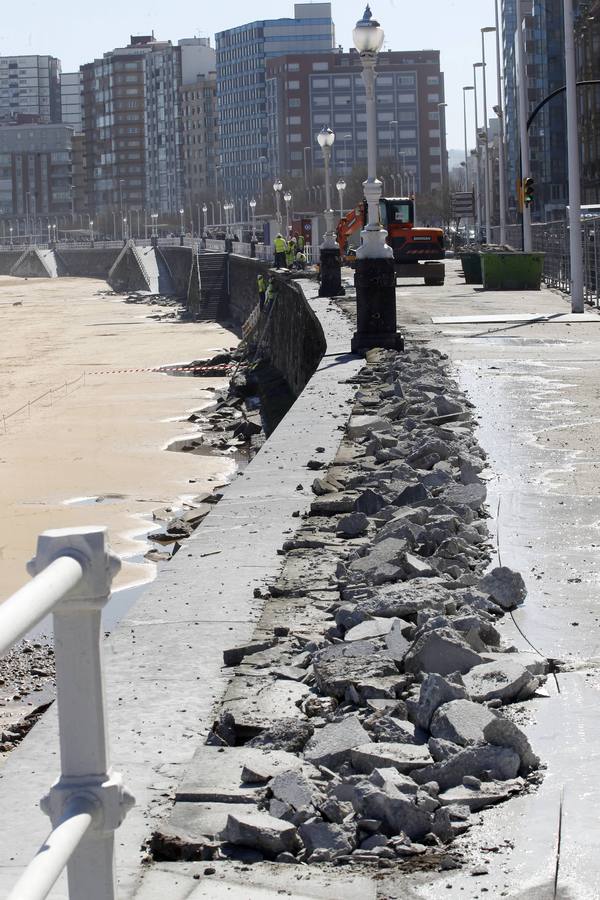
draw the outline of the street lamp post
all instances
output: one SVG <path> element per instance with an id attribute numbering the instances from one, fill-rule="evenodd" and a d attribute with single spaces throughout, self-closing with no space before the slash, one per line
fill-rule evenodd
<path id="1" fill-rule="evenodd" d="M 521 176 L 523 180 L 530 176 L 530 157 L 529 138 L 527 126 L 528 108 L 528 81 L 525 54 L 525 42 L 524 27 L 525 7 L 524 0 L 517 0 L 516 52 L 517 56 L 516 64 L 518 95 L 518 107 L 520 146 Z M 528 204 L 523 204 L 522 217 L 523 239 L 523 251 L 532 252 L 531 210 Z"/>
<path id="2" fill-rule="evenodd" d="M 344 192 L 346 188 L 346 182 L 343 178 L 339 178 L 336 184 L 336 187 L 339 195 L 340 209 L 340 220 L 344 215 L 344 209 L 343 198 Z"/>
<path id="3" fill-rule="evenodd" d="M 93 249 L 94 245 L 94 223 L 92 219 L 89 220 L 90 243 L 90 244 Z"/>
<path id="4" fill-rule="evenodd" d="M 331 153 L 335 138 L 335 133 L 329 128 L 324 125 L 316 138 L 323 152 L 325 183 L 325 214 L 326 229 L 320 248 L 320 278 L 319 297 L 330 297 L 340 295 L 344 293 L 341 282 L 341 271 L 340 250 L 334 230 L 334 215 L 331 205 L 330 178 L 330 165 Z"/>
<path id="5" fill-rule="evenodd" d="M 256 245 L 257 241 L 256 226 L 255 212 L 257 203 L 253 197 L 249 202 L 249 206 L 251 211 L 252 226 L 251 241 L 251 257 L 255 257 L 256 253 Z"/>
<path id="6" fill-rule="evenodd" d="M 573 0 L 563 0 L 565 40 L 566 95 L 567 117 L 568 164 L 569 206 L 569 229 L 571 272 L 571 301 L 573 313 L 584 313 L 584 289 L 580 207 L 581 201 L 577 95 L 576 90 L 576 63 L 574 35 Z"/>
<path id="7" fill-rule="evenodd" d="M 278 177 L 273 184 L 273 188 L 275 196 L 276 202 L 276 217 L 278 225 L 279 230 L 281 230 L 282 219 L 281 215 L 280 206 L 280 195 L 283 188 L 283 184 Z"/>
<path id="8" fill-rule="evenodd" d="M 490 158 L 489 149 L 488 114 L 487 97 L 487 74 L 485 48 L 485 35 L 489 33 L 494 33 L 496 29 L 492 26 L 481 28 L 482 42 L 482 61 L 483 65 L 482 69 L 483 79 L 483 106 L 484 120 L 483 125 L 485 133 L 484 151 L 485 157 L 485 168 L 484 172 L 485 180 L 485 215 L 486 241 L 490 243 L 491 229 L 491 181 L 489 167 L 489 162 Z"/>
<path id="9" fill-rule="evenodd" d="M 203 217 L 202 242 L 203 249 L 206 247 L 207 229 L 207 219 L 208 207 L 206 203 L 203 203 L 202 209 Z"/>
<path id="10" fill-rule="evenodd" d="M 495 110 L 499 120 L 498 143 L 499 189 L 499 206 L 500 240 L 501 245 L 506 245 L 506 181 L 505 158 L 504 129 L 504 112 L 502 100 L 502 80 L 500 26 L 499 0 L 495 0 L 496 53 L 497 71 L 497 106 Z"/>
<path id="11" fill-rule="evenodd" d="M 283 198 L 285 203 L 286 211 L 286 240 L 289 239 L 290 233 L 290 205 L 292 198 L 292 194 L 288 189 L 284 194 Z"/>
<path id="12" fill-rule="evenodd" d="M 128 239 L 127 218 L 123 216 L 122 225 L 122 238 L 124 242 L 125 243 L 126 243 Z"/>
<path id="13" fill-rule="evenodd" d="M 379 23 L 373 19 L 368 4 L 362 19 L 358 21 L 353 31 L 353 39 L 363 67 L 362 74 L 366 96 L 367 132 L 367 179 L 363 185 L 364 195 L 367 201 L 368 223 L 361 233 L 362 244 L 357 251 L 355 278 L 357 313 L 357 330 L 353 337 L 351 347 L 353 352 L 360 352 L 376 347 L 403 349 L 402 335 L 397 332 L 395 277 L 395 266 L 392 248 L 386 243 L 387 232 L 382 228 L 379 219 L 379 202 L 382 186 L 376 175 L 377 158 L 375 85 L 376 74 L 375 67 L 378 53 L 384 42 L 384 33 Z"/>
<path id="14" fill-rule="evenodd" d="M 462 87 L 463 93 L 463 110 L 464 132 L 464 150 L 465 158 L 464 162 L 465 192 L 469 191 L 469 169 L 468 165 L 469 157 L 468 150 L 467 127 L 466 95 L 467 91 L 474 91 L 474 85 L 468 85 Z"/>
<path id="15" fill-rule="evenodd" d="M 184 214 L 185 212 L 183 208 L 179 208 L 180 220 L 180 246 L 184 245 L 185 230 L 184 219 Z"/>
<path id="16" fill-rule="evenodd" d="M 475 62 L 473 66 L 474 103 L 476 151 L 475 159 L 476 165 L 476 177 L 475 181 L 476 189 L 476 204 L 478 219 L 478 229 L 481 233 L 482 225 L 484 218 L 484 192 L 481 191 L 480 142 L 479 116 L 478 107 L 477 82 L 477 69 L 483 69 L 483 62 Z"/>

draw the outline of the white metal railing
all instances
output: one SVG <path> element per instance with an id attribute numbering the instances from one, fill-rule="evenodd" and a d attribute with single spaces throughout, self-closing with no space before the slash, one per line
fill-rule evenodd
<path id="1" fill-rule="evenodd" d="M 101 651 L 101 611 L 109 599 L 112 580 L 121 563 L 109 550 L 105 528 L 90 527 L 73 530 L 65 529 L 44 532 L 38 539 L 36 556 L 28 565 L 32 581 L 0 605 L 0 657 L 48 614 L 53 612 L 53 620 L 61 768 L 60 776 L 39 804 L 51 821 L 52 831 L 6 900 L 44 900 L 66 866 L 70 900 L 115 900 L 114 833 L 134 803 L 134 798 L 123 784 L 121 776 L 110 768 L 107 738 Z"/>

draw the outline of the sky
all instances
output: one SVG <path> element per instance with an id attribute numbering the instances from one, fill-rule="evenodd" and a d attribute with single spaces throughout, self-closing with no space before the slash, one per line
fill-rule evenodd
<path id="1" fill-rule="evenodd" d="M 130 34 L 155 33 L 157 38 L 175 41 L 183 37 L 209 36 L 213 45 L 215 32 L 261 18 L 293 17 L 293 0 L 265 0 L 252 4 L 236 0 L 218 3 L 207 0 L 179 0 L 169 3 L 164 0 L 105 0 L 86 4 L 78 0 L 28 0 L 22 6 L 9 0 L 0 0 L 3 6 L 0 36 L 0 55 L 31 54 L 51 54 L 61 59 L 63 71 L 72 71 L 108 50 L 128 44 Z M 481 27 L 494 25 L 494 0 L 420 0 L 410 3 L 405 0 L 371 0 L 372 12 L 384 29 L 386 37 L 385 49 L 400 50 L 436 49 L 441 51 L 441 63 L 446 85 L 448 148 L 464 147 L 462 86 L 473 83 L 473 63 L 481 59 Z M 352 43 L 352 29 L 364 10 L 364 1 L 332 0 L 337 43 L 347 50 Z M 488 113 L 496 102 L 496 56 L 494 34 L 486 36 L 486 53 L 488 61 Z M 474 133 L 473 102 L 470 98 L 468 125 L 470 135 Z M 482 122 L 481 90 L 479 90 L 480 116 Z"/>

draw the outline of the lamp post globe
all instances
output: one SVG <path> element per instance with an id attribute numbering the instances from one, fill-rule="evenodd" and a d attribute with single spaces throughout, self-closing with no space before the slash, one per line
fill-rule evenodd
<path id="1" fill-rule="evenodd" d="M 331 207 L 330 170 L 331 151 L 335 140 L 335 133 L 327 126 L 323 126 L 317 135 L 316 139 L 323 153 L 325 184 L 325 208 L 324 213 L 326 228 L 320 248 L 320 282 L 319 295 L 328 297 L 345 294 L 341 282 L 341 264 L 339 248 L 334 227 L 334 213 Z"/>
<path id="2" fill-rule="evenodd" d="M 377 56 L 384 42 L 384 32 L 379 22 L 374 19 L 368 4 L 362 17 L 353 30 L 353 41 L 362 63 L 362 78 L 365 86 L 367 129 L 367 180 L 362 184 L 367 206 L 367 223 L 361 234 L 361 244 L 356 253 L 355 280 L 357 312 L 357 329 L 352 340 L 352 352 L 361 352 L 376 347 L 403 349 L 402 335 L 397 332 L 395 277 L 394 255 L 391 247 L 386 243 L 387 233 L 379 222 L 379 201 L 382 194 L 382 185 L 377 176 L 377 134 L 375 89 Z"/>
<path id="3" fill-rule="evenodd" d="M 290 208 L 290 204 L 292 199 L 292 193 L 288 190 L 286 190 L 283 196 L 286 208 L 286 239 L 288 239 L 290 234 L 290 216 L 289 212 Z"/>
<path id="4" fill-rule="evenodd" d="M 253 197 L 249 202 L 249 206 L 251 211 L 252 224 L 251 243 L 251 255 L 255 257 L 255 245 L 257 242 L 256 226 L 255 213 L 257 202 Z"/>

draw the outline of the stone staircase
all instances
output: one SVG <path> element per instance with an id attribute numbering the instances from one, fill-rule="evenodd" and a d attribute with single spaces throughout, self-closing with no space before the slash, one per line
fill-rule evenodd
<path id="1" fill-rule="evenodd" d="M 197 319 L 216 321 L 228 300 L 228 254 L 209 251 L 200 251 L 194 258 L 194 264 L 197 268 L 197 275 L 200 286 L 200 300 L 198 308 Z"/>

